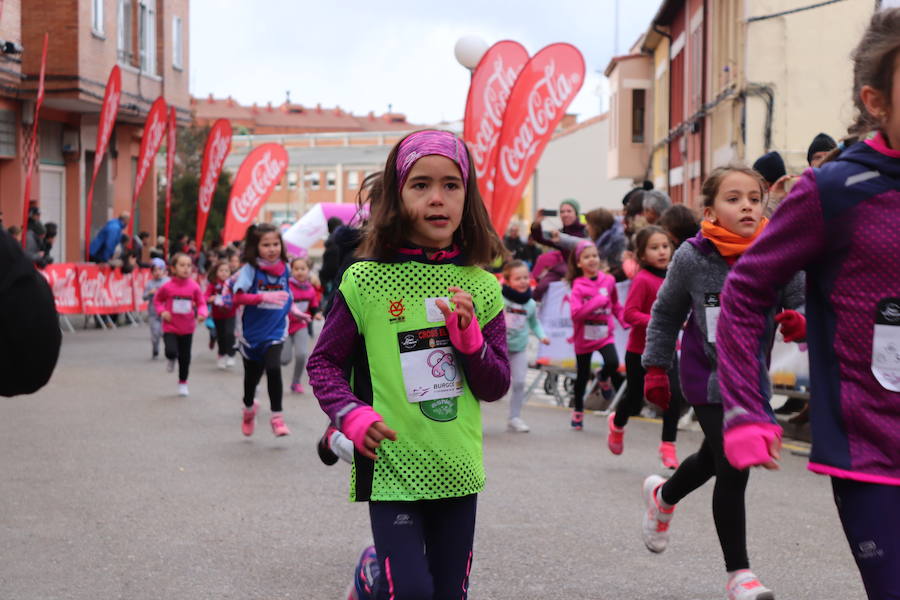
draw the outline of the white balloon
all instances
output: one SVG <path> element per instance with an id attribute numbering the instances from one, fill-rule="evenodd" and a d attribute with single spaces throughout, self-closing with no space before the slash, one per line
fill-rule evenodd
<path id="1" fill-rule="evenodd" d="M 454 53 L 457 60 L 460 64 L 469 69 L 475 69 L 482 57 L 487 51 L 489 47 L 486 41 L 479 36 L 471 35 L 462 37 L 456 42 L 454 49 Z"/>

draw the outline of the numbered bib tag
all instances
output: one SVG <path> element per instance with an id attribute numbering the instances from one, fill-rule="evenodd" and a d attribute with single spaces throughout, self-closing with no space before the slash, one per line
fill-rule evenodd
<path id="1" fill-rule="evenodd" d="M 176 297 L 173 298 L 172 311 L 175 314 L 191 314 L 193 310 L 192 298 L 184 298 Z"/>
<path id="2" fill-rule="evenodd" d="M 463 383 L 462 374 L 445 326 L 441 326 L 397 333 L 404 381 L 408 402 L 417 403 L 460 396 L 463 391 Z"/>
<path id="3" fill-rule="evenodd" d="M 588 341 L 596 341 L 605 339 L 608 335 L 609 328 L 606 321 L 586 320 L 584 327 L 584 338 Z"/>
<path id="4" fill-rule="evenodd" d="M 442 300 L 450 308 L 450 299 L 447 297 L 436 297 L 434 298 L 426 298 L 425 301 L 426 317 L 428 322 L 437 323 L 441 323 L 445 321 L 444 315 L 443 314 L 436 304 L 436 300 Z"/>
<path id="5" fill-rule="evenodd" d="M 712 344 L 716 344 L 716 330 L 721 310 L 720 303 L 720 293 L 704 293 L 705 318 L 707 331 L 707 341 Z"/>
<path id="6" fill-rule="evenodd" d="M 885 298 L 878 303 L 874 328 L 873 343 L 873 352 L 871 369 L 873 374 L 882 387 L 893 392 L 900 392 L 900 298 Z"/>
<path id="7" fill-rule="evenodd" d="M 505 322 L 507 330 L 519 331 L 526 327 L 527 312 L 525 309 L 513 306 L 506 306 L 504 313 Z"/>
<path id="8" fill-rule="evenodd" d="M 305 301 L 299 301 L 295 302 L 295 306 L 300 310 L 298 311 L 306 313 L 308 312 L 309 305 L 311 303 L 307 300 L 303 300 Z"/>

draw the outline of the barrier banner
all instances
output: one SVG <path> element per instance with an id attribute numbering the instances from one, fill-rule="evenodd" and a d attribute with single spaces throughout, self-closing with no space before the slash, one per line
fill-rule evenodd
<path id="1" fill-rule="evenodd" d="M 132 278 L 132 285 L 134 310 L 139 311 L 147 311 L 149 307 L 149 301 L 144 300 L 143 296 L 146 285 L 151 277 L 151 268 L 135 269 L 131 274 Z"/>
<path id="2" fill-rule="evenodd" d="M 77 265 L 70 263 L 63 264 L 50 264 L 40 271 L 47 281 L 53 293 L 56 309 L 59 314 L 81 314 L 82 306 L 77 277 Z"/>
<path id="3" fill-rule="evenodd" d="M 537 358 L 539 362 L 574 370 L 575 366 L 575 356 L 573 344 L 567 340 L 573 336 L 573 328 L 569 303 L 567 297 L 570 289 L 567 283 L 563 281 L 558 281 L 550 284 L 540 304 L 538 311 L 538 319 L 547 337 L 552 342 L 548 345 L 539 345 Z"/>
<path id="4" fill-rule="evenodd" d="M 78 281 L 82 304 L 82 313 L 90 315 L 107 314 L 112 314 L 130 311 L 134 309 L 134 304 L 132 284 L 132 274 L 124 275 L 120 269 L 113 269 L 104 265 L 87 265 L 78 265 Z"/>

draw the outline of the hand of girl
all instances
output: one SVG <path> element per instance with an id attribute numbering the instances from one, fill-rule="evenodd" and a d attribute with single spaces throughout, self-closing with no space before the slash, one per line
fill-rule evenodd
<path id="1" fill-rule="evenodd" d="M 443 300 L 438 300 L 434 303 L 441 311 L 446 321 L 454 317 L 458 318 L 459 330 L 462 331 L 466 329 L 470 323 L 474 314 L 474 303 L 471 295 L 460 288 L 451 286 L 447 289 L 452 293 L 451 302 L 456 305 L 455 310 L 451 310 Z"/>
<path id="2" fill-rule="evenodd" d="M 540 340 L 542 344 L 546 345 L 550 345 L 551 344 L 551 340 L 549 338 L 545 337 Z"/>
<path id="3" fill-rule="evenodd" d="M 370 426 L 366 433 L 364 443 L 365 448 L 360 450 L 363 455 L 373 460 L 377 460 L 376 450 L 384 439 L 388 439 L 395 442 L 397 438 L 396 432 L 387 427 L 383 421 L 377 421 Z"/>
<path id="4" fill-rule="evenodd" d="M 323 320 L 324 318 L 322 314 L 320 313 L 316 313 L 313 318 L 315 320 Z"/>
<path id="5" fill-rule="evenodd" d="M 777 462 L 780 458 L 782 428 L 772 423 L 751 423 L 734 427 L 724 432 L 723 441 L 723 448 L 728 460 L 735 469 L 743 470 L 751 466 L 761 466 L 770 470 L 776 470 L 780 467 Z"/>
<path id="6" fill-rule="evenodd" d="M 166 322 L 170 322 L 172 317 L 171 313 L 168 311 L 164 311 L 160 316 L 163 321 Z"/>

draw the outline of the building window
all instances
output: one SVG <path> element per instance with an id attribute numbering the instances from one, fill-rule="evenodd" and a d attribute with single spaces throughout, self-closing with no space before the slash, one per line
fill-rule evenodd
<path id="1" fill-rule="evenodd" d="M 92 28 L 93 32 L 102 35 L 104 34 L 104 0 L 92 0 Z"/>
<path id="2" fill-rule="evenodd" d="M 288 187 L 290 189 L 296 189 L 299 179 L 299 174 L 295 171 L 289 171 L 287 175 Z"/>
<path id="3" fill-rule="evenodd" d="M 139 24 L 140 38 L 139 42 L 140 62 L 140 67 L 142 71 L 150 74 L 156 74 L 156 21 L 155 0 L 140 0 L 139 9 Z"/>
<path id="4" fill-rule="evenodd" d="M 644 143 L 645 137 L 646 97 L 646 90 L 642 89 L 634 89 L 632 92 L 632 122 L 631 133 L 632 143 Z"/>
<path id="5" fill-rule="evenodd" d="M 347 180 L 349 189 L 356 189 L 359 185 L 359 171 L 349 171 Z"/>
<path id="6" fill-rule="evenodd" d="M 118 6 L 117 17 L 118 23 L 117 42 L 118 60 L 127 64 L 133 64 L 134 60 L 134 55 L 133 51 L 134 47 L 133 21 L 134 15 L 133 4 L 133 0 L 118 0 Z"/>
<path id="7" fill-rule="evenodd" d="M 329 190 L 334 190 L 336 187 L 336 173 L 333 171 L 328 171 L 326 177 L 326 188 Z"/>
<path id="8" fill-rule="evenodd" d="M 319 172 L 315 172 L 306 175 L 304 179 L 308 185 L 311 190 L 319 190 L 321 186 L 320 180 L 320 176 Z"/>
<path id="9" fill-rule="evenodd" d="M 183 45 L 182 22 L 182 18 L 177 16 L 173 17 L 172 35 L 173 43 L 173 67 L 180 70 L 183 69 Z"/>

